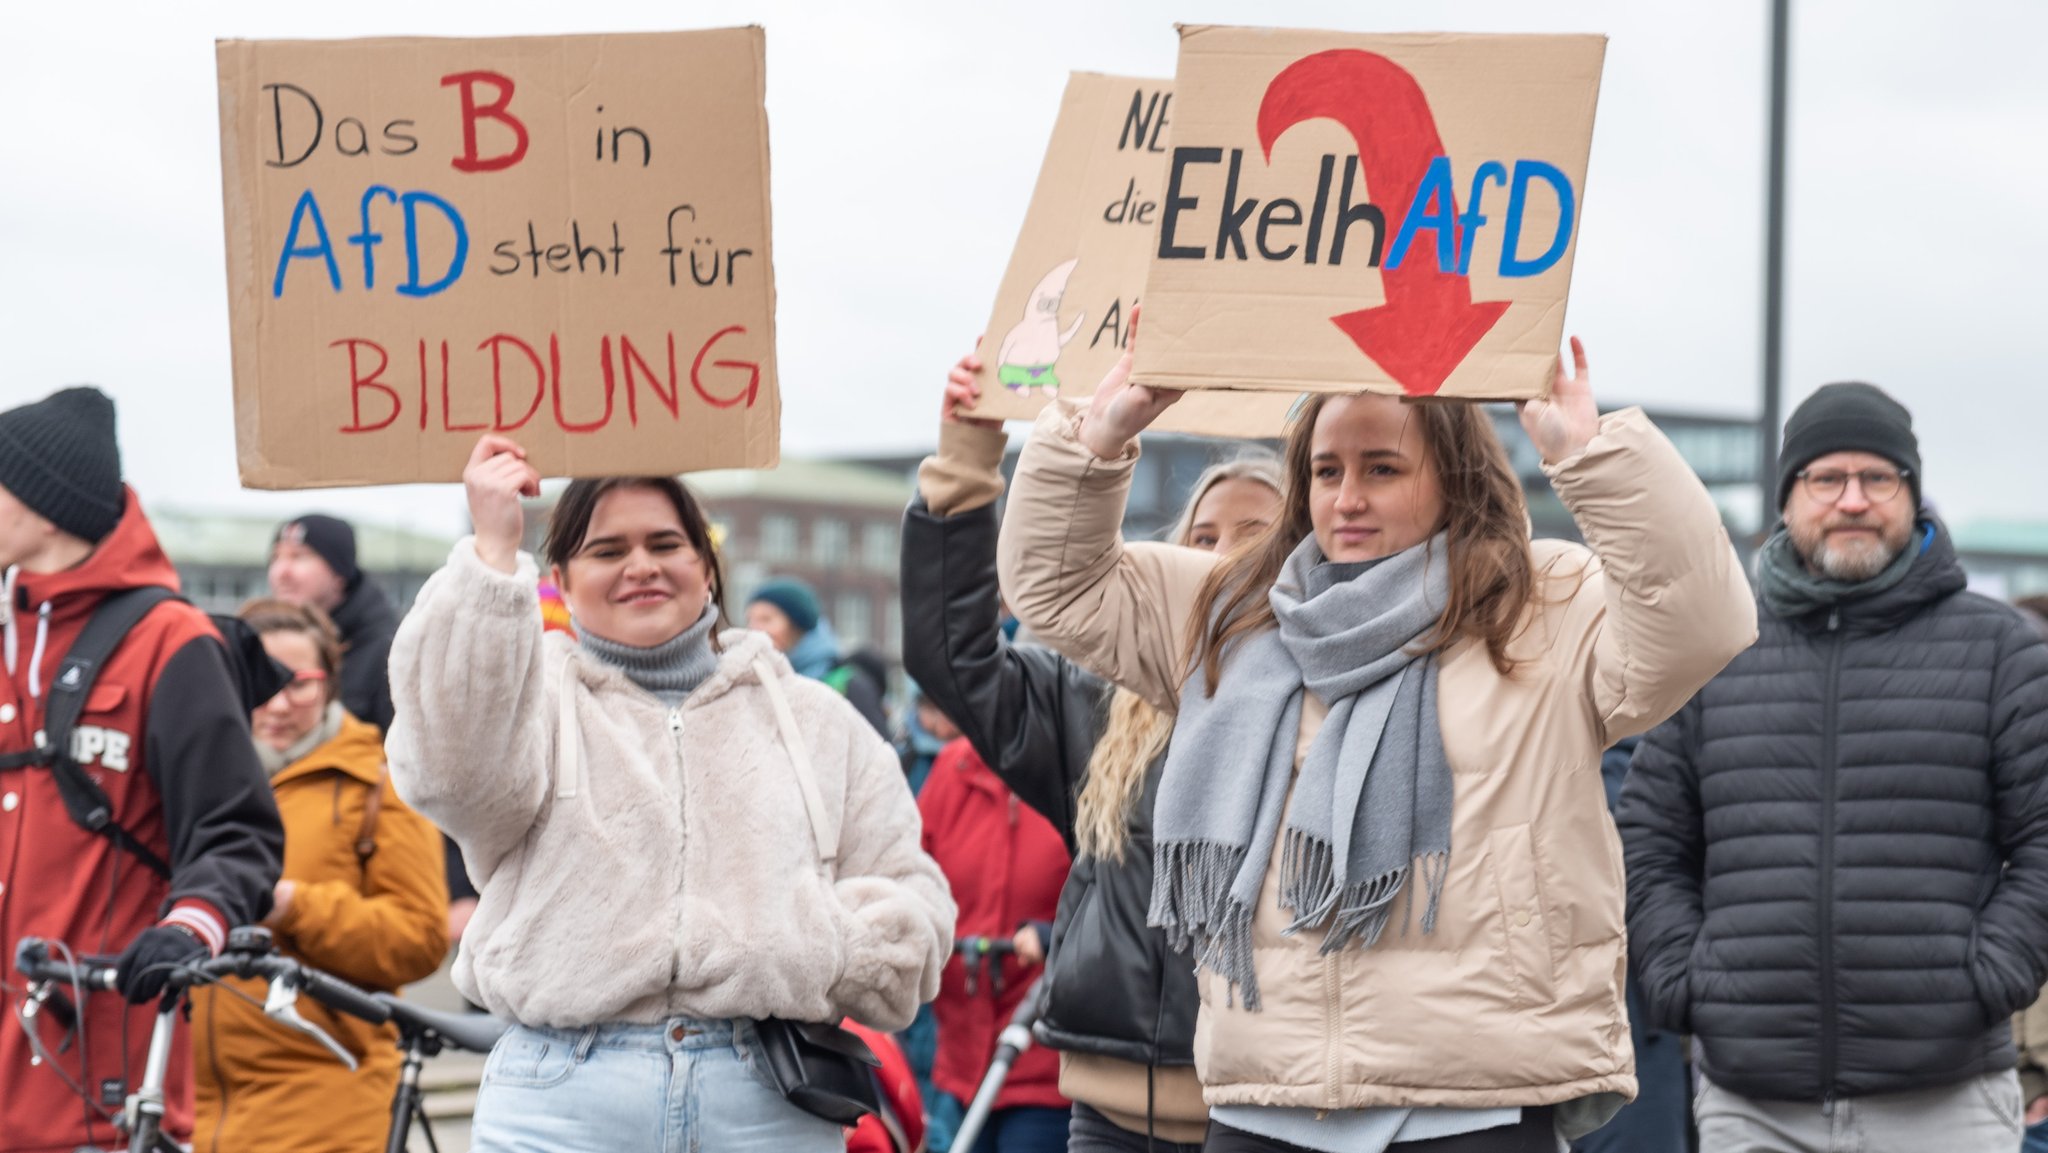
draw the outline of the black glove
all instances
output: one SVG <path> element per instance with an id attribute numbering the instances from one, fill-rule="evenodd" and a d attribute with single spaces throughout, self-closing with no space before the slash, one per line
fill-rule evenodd
<path id="1" fill-rule="evenodd" d="M 173 968 L 207 958 L 210 950 L 192 932 L 175 925 L 156 925 L 140 933 L 122 953 L 116 962 L 116 986 L 130 1004 L 142 1004 L 160 996 Z"/>

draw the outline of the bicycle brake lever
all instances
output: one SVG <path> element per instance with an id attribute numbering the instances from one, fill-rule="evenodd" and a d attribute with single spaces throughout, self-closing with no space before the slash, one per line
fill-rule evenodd
<path id="1" fill-rule="evenodd" d="M 297 1009 L 298 986 L 290 978 L 279 978 L 270 982 L 264 1009 L 266 1016 L 316 1039 L 352 1072 L 358 1070 L 358 1061 L 350 1052 L 319 1026 L 304 1018 Z"/>
<path id="2" fill-rule="evenodd" d="M 34 1020 L 42 1014 L 54 1019 L 63 1031 L 62 1037 L 55 1051 L 57 1055 L 65 1055 L 71 1048 L 76 1034 L 77 1016 L 75 1007 L 59 986 L 50 982 L 38 982 L 30 987 L 30 991 L 19 1013 L 20 1020 L 25 1028 L 34 1028 Z"/>

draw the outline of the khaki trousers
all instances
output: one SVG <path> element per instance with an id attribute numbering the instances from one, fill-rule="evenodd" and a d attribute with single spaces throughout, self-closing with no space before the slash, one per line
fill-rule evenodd
<path id="1" fill-rule="evenodd" d="M 2017 1073 L 2010 1070 L 1937 1087 L 1894 1094 L 1838 1099 L 1827 1112 L 1820 1103 L 1770 1101 L 1745 1098 L 1704 1081 L 1695 1106 L 1700 1153 L 2018 1153 L 2023 1137 L 2023 1106 Z"/>

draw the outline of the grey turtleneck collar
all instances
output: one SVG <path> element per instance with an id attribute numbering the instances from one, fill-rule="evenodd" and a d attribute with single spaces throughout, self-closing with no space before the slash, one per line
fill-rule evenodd
<path id="1" fill-rule="evenodd" d="M 580 626 L 577 630 L 580 647 L 606 664 L 618 668 L 637 685 L 658 697 L 668 708 L 677 706 L 717 669 L 717 657 L 708 643 L 717 618 L 716 607 L 708 604 L 698 622 L 668 641 L 651 647 L 634 647 L 607 640 Z"/>

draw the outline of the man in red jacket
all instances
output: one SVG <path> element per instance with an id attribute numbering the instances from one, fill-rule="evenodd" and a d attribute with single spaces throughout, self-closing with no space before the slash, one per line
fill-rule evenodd
<path id="1" fill-rule="evenodd" d="M 1072 861 L 1058 832 L 1042 815 L 1022 805 L 963 738 L 941 749 L 918 801 L 923 821 L 923 846 L 945 873 L 959 910 L 957 931 L 960 935 L 1011 940 L 1026 933 L 1038 934 L 1034 957 L 1028 940 L 1017 956 L 951 959 L 934 1005 L 940 1038 L 932 1080 L 940 1090 L 964 1103 L 972 1099 L 994 1055 L 1000 1034 L 1042 971 L 1043 947 Z M 1012 1068 L 976 1148 L 952 1153 L 1059 1153 L 1066 1148 L 1070 1104 L 1058 1091 L 1058 1054 L 1041 1046 L 1026 1051 Z"/>
<path id="2" fill-rule="evenodd" d="M 111 1119 L 142 1078 L 156 1005 L 170 967 L 219 952 L 231 926 L 256 922 L 268 912 L 281 863 L 283 832 L 221 638 L 205 614 L 180 600 L 157 604 L 126 636 L 98 673 L 70 742 L 72 759 L 106 792 L 114 822 L 169 870 L 163 877 L 140 856 L 73 822 L 48 767 L 32 762 L 50 693 L 76 638 L 101 601 L 128 588 L 177 585 L 177 576 L 121 475 L 111 400 L 92 388 L 71 388 L 0 414 L 0 626 L 4 633 L 4 676 L 0 676 L 0 1064 L 0 1153 L 59 1153 L 117 1142 Z M 80 955 L 117 954 L 121 998 L 98 993 L 81 1008 L 82 1032 L 47 1065 L 32 1066 L 29 1040 L 14 1019 L 23 979 L 12 967 L 16 944 L 27 935 L 62 941 Z M 193 1101 L 187 1048 L 182 1037 L 173 1048 L 166 1087 L 167 1130 L 180 1141 L 190 1139 Z M 54 1052 L 61 1037 L 48 1018 L 39 1022 Z"/>

